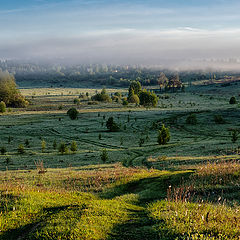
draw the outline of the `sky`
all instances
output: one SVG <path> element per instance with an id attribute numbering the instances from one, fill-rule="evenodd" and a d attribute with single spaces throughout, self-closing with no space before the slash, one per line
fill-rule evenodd
<path id="1" fill-rule="evenodd" d="M 79 63 L 102 63 L 125 64 L 153 64 L 158 65 L 199 63 L 203 59 L 223 59 L 240 57 L 240 0 L 234 0 L 136 0 L 129 1 L 123 0 L 14 0 L 0 0 L 0 59 L 39 59 L 52 60 L 61 59 L 67 61 Z"/>

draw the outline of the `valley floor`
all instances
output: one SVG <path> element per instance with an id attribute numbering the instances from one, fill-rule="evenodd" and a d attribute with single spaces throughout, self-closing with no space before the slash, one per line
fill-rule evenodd
<path id="1" fill-rule="evenodd" d="M 0 239 L 82 239 L 134 239 L 240 239 L 240 164 L 238 138 L 232 142 L 232 133 L 239 130 L 240 109 L 238 104 L 230 105 L 229 98 L 235 93 L 233 88 L 223 94 L 219 91 L 206 88 L 190 92 L 161 94 L 157 108 L 149 109 L 132 105 L 125 107 L 116 102 L 108 103 L 98 103 L 82 98 L 79 104 L 74 104 L 74 99 L 88 91 L 90 95 L 94 93 L 95 89 L 26 89 L 21 91 L 29 98 L 30 104 L 27 109 L 11 110 L 0 116 L 0 148 L 5 150 L 0 156 Z M 157 144 L 157 134 L 163 123 L 170 128 L 171 139 L 167 145 Z M 106 127 L 106 121 L 111 116 L 121 129 L 117 132 L 109 132 Z M 70 107 L 76 107 L 80 113 L 77 120 L 71 120 L 66 113 Z M 197 120 L 196 124 L 187 124 L 187 118 L 191 115 L 195 115 Z M 64 143 L 69 150 L 61 154 L 58 147 Z M 106 163 L 101 160 L 102 150 L 107 151 Z M 73 140 L 77 146 L 76 152 L 70 150 Z M 21 144 L 23 151 L 18 151 Z"/>

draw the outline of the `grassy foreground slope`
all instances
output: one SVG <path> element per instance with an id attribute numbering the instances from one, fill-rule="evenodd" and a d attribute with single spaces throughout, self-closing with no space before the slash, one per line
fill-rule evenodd
<path id="1" fill-rule="evenodd" d="M 49 169 L 44 175 L 36 170 L 19 172 L 15 171 L 1 173 L 0 186 L 1 191 L 0 220 L 0 239 L 239 239 L 240 233 L 240 213 L 239 203 L 240 165 L 236 162 L 204 165 L 195 171 L 168 171 L 150 170 L 139 168 L 124 168 L 117 164 L 111 165 L 101 165 L 78 169 Z"/>

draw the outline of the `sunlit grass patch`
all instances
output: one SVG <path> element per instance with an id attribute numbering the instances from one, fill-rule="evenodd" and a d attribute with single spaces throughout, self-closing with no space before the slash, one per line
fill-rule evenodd
<path id="1" fill-rule="evenodd" d="M 222 205 L 216 205 L 204 203 L 194 203 L 178 201 L 160 201 L 149 205 L 149 211 L 153 218 L 159 221 L 158 228 L 160 239 L 239 239 L 240 233 L 240 207 L 232 208 Z"/>

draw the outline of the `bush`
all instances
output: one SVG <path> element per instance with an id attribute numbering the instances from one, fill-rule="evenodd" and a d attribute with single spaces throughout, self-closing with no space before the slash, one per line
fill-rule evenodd
<path id="1" fill-rule="evenodd" d="M 234 96 L 230 98 L 229 103 L 232 104 L 236 104 L 236 102 L 237 102 L 235 97 Z"/>
<path id="2" fill-rule="evenodd" d="M 158 143 L 159 145 L 163 145 L 168 144 L 166 143 L 170 141 L 170 132 L 168 127 L 167 129 L 164 125 L 164 123 L 161 128 L 158 132 Z"/>
<path id="3" fill-rule="evenodd" d="M 28 147 L 30 146 L 30 143 L 28 139 L 26 139 L 25 142 L 25 146 Z"/>
<path id="4" fill-rule="evenodd" d="M 5 161 L 5 162 L 7 165 L 10 164 L 11 160 L 8 156 Z"/>
<path id="5" fill-rule="evenodd" d="M 134 94 L 133 94 L 128 98 L 128 102 L 130 103 L 134 103 L 139 104 L 140 102 L 138 95 Z"/>
<path id="6" fill-rule="evenodd" d="M 100 103 L 97 101 L 88 101 L 88 105 L 98 105 Z"/>
<path id="7" fill-rule="evenodd" d="M 5 155 L 7 151 L 5 147 L 3 145 L 0 149 L 1 155 Z"/>
<path id="8" fill-rule="evenodd" d="M 62 154 L 69 152 L 68 151 L 68 149 L 65 143 L 63 142 L 61 142 L 59 146 L 58 151 Z"/>
<path id="9" fill-rule="evenodd" d="M 139 147 L 142 147 L 143 143 L 144 145 L 145 139 L 144 138 L 140 138 L 139 141 Z"/>
<path id="10" fill-rule="evenodd" d="M 8 144 L 10 144 L 13 139 L 13 137 L 9 136 L 8 139 Z"/>
<path id="11" fill-rule="evenodd" d="M 53 149 L 56 149 L 57 148 L 57 144 L 56 140 L 54 140 L 53 145 Z"/>
<path id="12" fill-rule="evenodd" d="M 113 117 L 109 117 L 106 123 L 106 127 L 108 128 L 110 132 L 115 132 L 119 130 L 120 128 L 119 127 L 114 121 Z"/>
<path id="13" fill-rule="evenodd" d="M 239 135 L 238 129 L 237 131 L 236 129 L 232 131 L 231 135 L 232 139 L 231 139 L 234 144 L 238 139 L 238 133 Z"/>
<path id="14" fill-rule="evenodd" d="M 6 106 L 5 102 L 1 101 L 0 104 L 0 113 L 2 113 L 6 112 Z"/>
<path id="15" fill-rule="evenodd" d="M 225 121 L 221 115 L 215 115 L 214 118 L 215 123 L 218 124 L 224 124 L 225 122 Z"/>
<path id="16" fill-rule="evenodd" d="M 24 154 L 25 153 L 25 149 L 23 144 L 19 144 L 18 149 L 18 153 L 20 154 Z"/>
<path id="17" fill-rule="evenodd" d="M 76 141 L 72 141 L 70 149 L 72 152 L 76 152 L 78 148 L 77 145 Z"/>
<path id="18" fill-rule="evenodd" d="M 79 113 L 76 108 L 70 108 L 67 112 L 67 113 L 71 120 L 73 120 L 77 119 Z"/>
<path id="19" fill-rule="evenodd" d="M 79 105 L 80 105 L 80 100 L 77 98 L 74 99 L 74 104 Z"/>
<path id="20" fill-rule="evenodd" d="M 97 93 L 96 95 L 92 96 L 92 100 L 94 101 L 107 102 L 111 102 L 111 98 L 110 97 L 107 93 L 105 88 L 103 88 L 101 92 L 102 93 Z"/>
<path id="21" fill-rule="evenodd" d="M 43 140 L 42 139 L 41 144 L 42 153 L 45 151 L 46 147 L 46 142 Z"/>
<path id="22" fill-rule="evenodd" d="M 128 105 L 128 101 L 124 99 L 122 103 L 123 106 L 127 106 Z"/>
<path id="23" fill-rule="evenodd" d="M 122 96 L 121 92 L 115 92 L 114 95 L 120 98 L 122 97 Z"/>
<path id="24" fill-rule="evenodd" d="M 197 119 L 195 114 L 191 114 L 187 117 L 186 122 L 187 124 L 196 125 L 197 123 Z"/>

